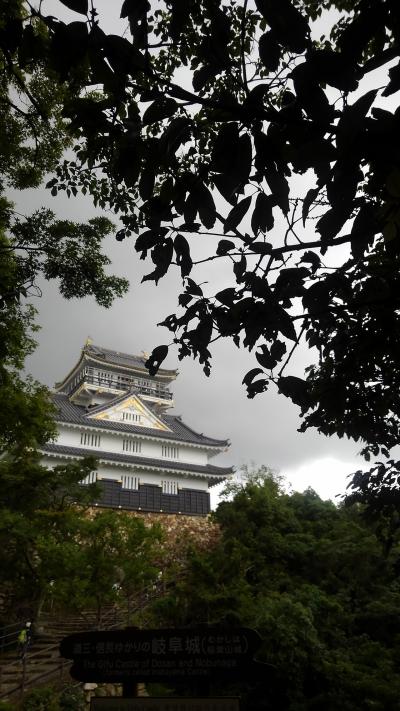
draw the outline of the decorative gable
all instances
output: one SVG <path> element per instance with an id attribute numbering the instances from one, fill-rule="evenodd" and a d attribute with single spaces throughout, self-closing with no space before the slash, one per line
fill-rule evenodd
<path id="1" fill-rule="evenodd" d="M 132 394 L 122 399 L 119 399 L 117 403 L 96 408 L 96 411 L 89 415 L 88 419 L 116 422 L 134 426 L 165 431 L 169 432 L 171 429 L 161 420 L 135 395 Z"/>

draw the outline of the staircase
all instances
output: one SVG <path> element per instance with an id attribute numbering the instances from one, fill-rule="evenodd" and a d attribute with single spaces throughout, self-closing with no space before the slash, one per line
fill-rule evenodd
<path id="1" fill-rule="evenodd" d="M 40 633 L 35 636 L 26 656 L 24 663 L 20 659 L 15 648 L 3 652 L 0 656 L 0 700 L 5 700 L 23 694 L 26 689 L 45 684 L 49 681 L 56 682 L 64 680 L 70 681 L 69 669 L 72 663 L 59 655 L 59 642 L 65 637 L 76 632 L 90 631 L 96 629 L 113 629 L 126 627 L 127 621 L 127 608 L 111 606 L 104 611 L 100 624 L 97 623 L 96 613 L 92 610 L 87 610 L 75 615 L 60 616 L 49 613 L 42 616 L 40 622 Z M 149 589 L 144 590 L 128 603 L 132 614 L 143 609 L 154 599 L 164 594 L 164 588 L 160 586 L 153 586 Z M 15 629 L 21 629 L 25 623 L 21 623 Z"/>

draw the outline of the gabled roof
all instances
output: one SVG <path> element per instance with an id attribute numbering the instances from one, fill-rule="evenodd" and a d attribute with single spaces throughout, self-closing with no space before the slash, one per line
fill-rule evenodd
<path id="1" fill-rule="evenodd" d="M 134 409 L 140 408 L 147 420 L 154 424 L 154 429 L 166 430 L 168 426 L 160 415 L 154 408 L 150 408 L 147 402 L 142 398 L 133 390 L 123 393 L 110 401 L 92 408 L 87 412 L 87 416 L 90 421 L 101 419 L 106 422 L 114 422 L 107 415 L 115 409 L 123 410 L 123 404 L 126 407 L 133 406 Z M 143 424 L 139 426 L 143 429 Z"/>
<path id="2" fill-rule="evenodd" d="M 144 366 L 148 356 L 143 355 L 141 356 L 124 353 L 101 347 L 93 344 L 86 344 L 83 349 L 84 353 L 111 365 L 131 368 L 136 370 L 139 369 L 145 371 L 148 377 L 148 369 Z M 159 368 L 158 375 L 168 375 L 175 379 L 177 374 L 177 370 Z"/>
<path id="3" fill-rule="evenodd" d="M 189 444 L 201 445 L 205 447 L 215 447 L 222 450 L 229 445 L 229 440 L 215 439 L 196 432 L 184 423 L 178 415 L 156 415 L 171 431 L 165 431 L 158 429 L 139 426 L 122 422 L 115 422 L 108 420 L 97 420 L 89 417 L 94 410 L 73 404 L 65 393 L 54 393 L 52 398 L 57 410 L 55 417 L 56 421 L 118 432 L 135 434 L 185 442 Z M 137 396 L 147 408 L 149 403 Z M 114 401 L 110 400 L 105 407 L 110 407 Z M 120 402 L 121 395 L 114 400 Z"/>
<path id="4" fill-rule="evenodd" d="M 231 467 L 225 468 L 207 464 L 205 466 L 169 460 L 161 460 L 153 458 L 142 457 L 134 455 L 89 449 L 60 445 L 51 443 L 47 443 L 41 450 L 43 454 L 46 454 L 63 457 L 93 457 L 98 460 L 132 465 L 147 469 L 162 469 L 170 472 L 185 473 L 203 478 L 207 478 L 209 487 L 222 481 L 232 474 L 233 470 Z"/>

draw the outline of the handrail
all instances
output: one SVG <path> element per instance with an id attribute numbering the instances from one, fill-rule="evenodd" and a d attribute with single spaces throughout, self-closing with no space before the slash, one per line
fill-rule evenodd
<path id="1" fill-rule="evenodd" d="M 72 661 L 66 660 L 62 657 L 53 658 L 55 662 L 58 662 L 54 668 L 36 676 L 30 677 L 26 681 L 26 661 L 44 654 L 45 653 L 51 651 L 59 650 L 59 642 L 55 642 L 49 646 L 28 654 L 22 665 L 22 678 L 20 683 L 16 686 L 0 694 L 0 699 L 8 698 L 19 691 L 22 695 L 25 688 L 45 678 L 55 675 L 59 672 L 63 673 L 64 669 L 72 665 Z M 165 590 L 164 582 L 160 584 L 150 585 L 140 591 L 136 598 L 140 598 L 136 605 L 131 611 L 132 615 L 144 609 L 152 600 L 162 595 Z M 0 667 L 0 685 L 3 672 L 10 668 L 15 666 L 17 660 L 14 660 L 8 664 Z M 121 622 L 119 620 L 109 625 L 105 628 L 111 630 L 120 626 Z M 126 610 L 122 611 L 115 608 L 115 613 L 125 614 Z M 114 612 L 114 609 L 109 611 Z M 89 628 L 89 631 L 94 628 Z"/>

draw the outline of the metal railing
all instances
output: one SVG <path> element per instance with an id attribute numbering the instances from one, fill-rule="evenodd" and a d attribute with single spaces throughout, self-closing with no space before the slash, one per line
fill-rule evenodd
<path id="1" fill-rule="evenodd" d="M 25 626 L 25 621 L 23 622 L 18 621 L 14 623 L 0 627 L 0 654 L 10 647 L 17 646 L 18 636 L 20 632 Z"/>
<path id="2" fill-rule="evenodd" d="M 59 656 L 59 640 L 35 652 L 28 652 L 22 660 L 15 659 L 7 664 L 0 667 L 0 699 L 7 699 L 19 693 L 21 698 L 27 688 L 39 683 L 48 678 L 58 676 L 62 679 L 66 670 L 72 666 L 72 662 Z M 162 596 L 166 590 L 164 583 L 155 583 L 141 590 L 138 595 L 131 598 L 132 608 L 127 599 L 125 608 L 114 607 L 106 611 L 100 623 L 87 626 L 80 631 L 87 631 L 100 629 L 111 630 L 120 627 L 126 626 L 127 618 L 127 610 L 132 615 L 142 610 L 155 599 Z M 51 664 L 53 668 L 32 676 L 29 666 L 32 660 L 39 659 L 48 653 L 47 664 Z M 2 688 L 8 671 L 15 669 L 18 664 L 22 665 L 19 680 L 14 686 L 3 692 Z M 19 631 L 23 624 L 15 623 Z M 122 621 L 126 618 L 125 626 Z M 86 622 L 83 615 L 82 622 Z"/>
<path id="3" fill-rule="evenodd" d="M 127 391 L 131 389 L 135 389 L 141 394 L 166 400 L 173 400 L 173 394 L 168 390 L 157 387 L 151 387 L 139 384 L 131 380 L 124 381 L 111 376 L 101 376 L 95 373 L 86 372 L 81 374 L 81 377 L 77 383 L 70 389 L 69 394 L 73 393 L 81 386 L 83 382 L 100 387 L 105 387 L 116 390 Z"/>

